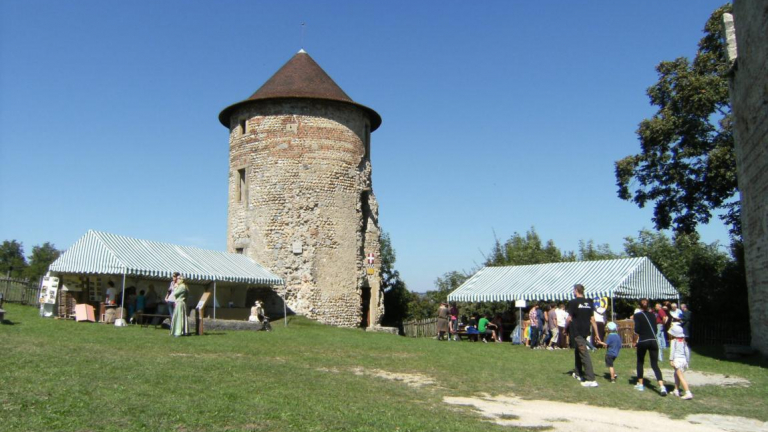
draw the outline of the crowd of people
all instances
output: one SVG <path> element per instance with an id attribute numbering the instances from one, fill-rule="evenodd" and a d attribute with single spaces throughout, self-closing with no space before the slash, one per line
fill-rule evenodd
<path id="1" fill-rule="evenodd" d="M 528 311 L 528 324 L 523 331 L 519 325 L 510 335 L 511 342 L 523 344 L 532 349 L 543 349 L 552 350 L 568 348 L 574 349 L 574 369 L 571 375 L 585 387 L 598 387 L 591 359 L 590 352 L 605 347 L 605 364 L 608 369 L 610 382 L 615 384 L 617 378 L 614 363 L 620 354 L 623 343 L 617 324 L 606 317 L 606 308 L 584 297 L 584 286 L 578 284 L 573 287 L 574 298 L 567 303 L 549 304 L 533 304 Z M 648 356 L 658 387 L 658 392 L 662 397 L 668 394 L 659 365 L 663 358 L 665 349 L 669 347 L 669 362 L 674 371 L 674 388 L 672 394 L 686 400 L 693 398 L 684 374 L 690 363 L 690 350 L 688 344 L 691 332 L 691 312 L 685 304 L 678 305 L 670 302 L 651 304 L 648 299 L 642 299 L 633 313 L 634 332 L 632 345 L 636 350 L 636 371 L 637 379 L 634 390 L 645 391 L 647 380 L 644 376 L 645 357 Z M 442 303 L 438 310 L 438 340 L 460 340 L 460 336 L 465 336 L 471 341 L 502 342 L 505 334 L 504 323 L 514 322 L 505 314 L 474 314 L 459 316 L 458 306 L 454 303 Z"/>

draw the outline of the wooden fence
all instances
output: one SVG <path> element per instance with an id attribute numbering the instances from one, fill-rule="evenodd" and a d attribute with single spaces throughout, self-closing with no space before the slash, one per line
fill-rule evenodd
<path id="1" fill-rule="evenodd" d="M 426 319 L 403 322 L 403 331 L 405 336 L 410 337 L 435 337 L 437 334 L 437 318 L 428 318 Z"/>
<path id="2" fill-rule="evenodd" d="M 4 278 L 0 278 L 0 294 L 2 292 L 3 302 L 27 304 L 30 305 L 39 306 L 38 291 L 39 284 L 35 281 L 31 281 L 26 279 L 19 279 L 3 277 Z"/>

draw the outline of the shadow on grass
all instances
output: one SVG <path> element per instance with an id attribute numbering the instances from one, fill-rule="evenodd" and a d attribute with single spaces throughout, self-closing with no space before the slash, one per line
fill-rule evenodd
<path id="1" fill-rule="evenodd" d="M 754 354 L 733 358 L 728 358 L 725 354 L 725 350 L 723 345 L 695 345 L 690 347 L 691 351 L 701 356 L 719 360 L 721 361 L 730 362 L 753 366 L 768 367 L 768 359 L 760 355 L 756 350 Z"/>
<path id="2" fill-rule="evenodd" d="M 5 320 L 5 319 L 0 322 L 4 325 L 15 325 L 20 323 L 15 323 L 9 320 Z"/>

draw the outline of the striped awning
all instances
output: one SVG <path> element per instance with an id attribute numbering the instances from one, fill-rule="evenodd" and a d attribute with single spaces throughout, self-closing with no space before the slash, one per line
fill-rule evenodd
<path id="1" fill-rule="evenodd" d="M 498 267 L 484 267 L 448 296 L 448 301 L 469 301 L 473 302 L 526 300 L 545 301 L 559 301 L 573 298 L 573 285 L 582 284 L 585 288 L 585 298 L 607 297 L 624 298 L 676 299 L 680 297 L 677 291 L 647 257 L 622 259 L 557 263 Z"/>
<path id="2" fill-rule="evenodd" d="M 216 281 L 272 285 L 280 285 L 284 283 L 281 278 L 244 255 L 221 252 L 133 238 L 90 230 L 50 265 L 49 271 L 63 273 L 86 274 L 122 274 L 152 278 L 171 279 L 173 272 L 178 272 L 188 279 L 200 281 Z"/>

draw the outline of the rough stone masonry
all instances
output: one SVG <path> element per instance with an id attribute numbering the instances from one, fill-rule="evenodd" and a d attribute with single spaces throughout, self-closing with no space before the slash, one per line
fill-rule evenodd
<path id="1" fill-rule="evenodd" d="M 328 324 L 349 327 L 377 325 L 383 313 L 383 296 L 380 292 L 378 206 L 371 183 L 370 134 L 382 123 L 378 113 L 351 100 L 303 49 L 297 54 L 247 100 L 235 104 L 222 111 L 219 119 L 230 131 L 228 246 L 230 252 L 246 254 L 286 280 L 286 302 L 293 311 Z M 372 270 L 366 262 L 368 255 L 374 256 Z"/>
<path id="2" fill-rule="evenodd" d="M 768 2 L 756 0 L 736 0 L 733 9 L 733 16 L 725 15 L 726 40 L 729 56 L 733 64 L 730 82 L 730 91 L 734 116 L 735 146 L 738 180 L 741 197 L 741 211 L 750 311 L 752 346 L 760 351 L 763 355 L 768 356 L 768 71 Z"/>

